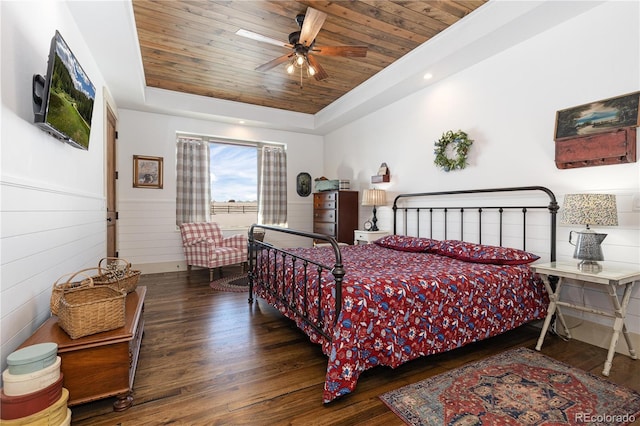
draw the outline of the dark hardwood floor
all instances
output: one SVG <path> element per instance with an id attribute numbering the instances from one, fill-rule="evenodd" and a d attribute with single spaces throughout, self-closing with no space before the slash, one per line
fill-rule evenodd
<path id="1" fill-rule="evenodd" d="M 214 291 L 209 287 L 207 270 L 142 275 L 139 284 L 147 286 L 145 309 L 145 329 L 135 382 L 134 405 L 126 411 L 118 413 L 112 410 L 113 398 L 72 407 L 72 425 L 286 425 L 397 425 L 404 424 L 377 398 L 380 394 L 452 369 L 469 362 L 519 346 L 534 348 L 540 329 L 525 326 L 497 337 L 443 354 L 418 359 L 395 369 L 379 367 L 362 374 L 355 392 L 328 404 L 323 404 L 321 398 L 327 360 L 318 346 L 309 342 L 293 323 L 260 299 L 252 305 L 247 304 L 247 293 Z M 550 334 L 545 341 L 541 353 L 598 375 L 602 370 L 607 351 L 578 341 L 565 341 Z M 640 363 L 617 353 L 609 380 L 640 391 Z"/>

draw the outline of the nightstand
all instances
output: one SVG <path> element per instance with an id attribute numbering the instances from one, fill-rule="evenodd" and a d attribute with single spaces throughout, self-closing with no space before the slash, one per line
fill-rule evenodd
<path id="1" fill-rule="evenodd" d="M 532 264 L 531 269 L 540 275 L 549 294 L 550 302 L 542 330 L 536 345 L 536 350 L 540 350 L 552 318 L 555 313 L 566 331 L 568 339 L 571 336 L 560 308 L 566 307 L 607 317 L 614 318 L 612 335 L 607 357 L 602 374 L 608 376 L 611 368 L 617 342 L 621 331 L 625 339 L 632 359 L 638 359 L 629 336 L 625 322 L 627 307 L 635 281 L 640 280 L 640 266 L 622 266 L 604 262 L 602 272 L 586 272 L 578 270 L 577 263 L 558 262 L 540 264 Z M 561 288 L 565 278 L 582 281 L 606 287 L 612 304 L 612 311 L 606 311 L 562 301 L 559 300 Z M 549 280 L 550 276 L 559 277 L 554 291 Z M 619 286 L 624 288 L 622 299 L 618 299 L 617 290 Z"/>
<path id="2" fill-rule="evenodd" d="M 361 243 L 368 244 L 376 240 L 389 234 L 389 232 L 380 230 L 376 231 L 354 230 L 354 244 L 357 245 Z"/>

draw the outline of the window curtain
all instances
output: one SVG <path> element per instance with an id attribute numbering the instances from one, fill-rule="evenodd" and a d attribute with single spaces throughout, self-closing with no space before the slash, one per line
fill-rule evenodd
<path id="1" fill-rule="evenodd" d="M 259 190 L 259 198 L 258 223 L 268 225 L 285 226 L 287 221 L 287 189 L 286 166 L 286 153 L 284 147 L 263 146 L 261 154 L 261 176 Z"/>
<path id="2" fill-rule="evenodd" d="M 178 138 L 177 145 L 177 168 L 176 223 L 179 227 L 182 223 L 197 222 L 208 222 L 210 215 L 210 179 L 209 146 L 208 142 L 196 139 Z"/>

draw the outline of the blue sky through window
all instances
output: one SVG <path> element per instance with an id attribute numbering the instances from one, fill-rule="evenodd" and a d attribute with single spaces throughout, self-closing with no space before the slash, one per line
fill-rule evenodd
<path id="1" fill-rule="evenodd" d="M 210 143 L 210 150 L 211 199 L 216 202 L 225 202 L 230 200 L 241 201 L 257 201 L 257 148 L 245 146 L 216 143 Z"/>

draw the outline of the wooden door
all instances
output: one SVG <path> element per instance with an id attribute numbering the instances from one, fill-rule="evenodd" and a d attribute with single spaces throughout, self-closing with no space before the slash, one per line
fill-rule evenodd
<path id="1" fill-rule="evenodd" d="M 116 162 L 116 117 L 107 105 L 107 129 L 106 152 L 106 174 L 105 178 L 106 182 L 107 226 L 107 233 L 106 237 L 107 243 L 107 257 L 117 257 L 117 222 L 116 199 L 116 181 L 117 177 Z"/>

